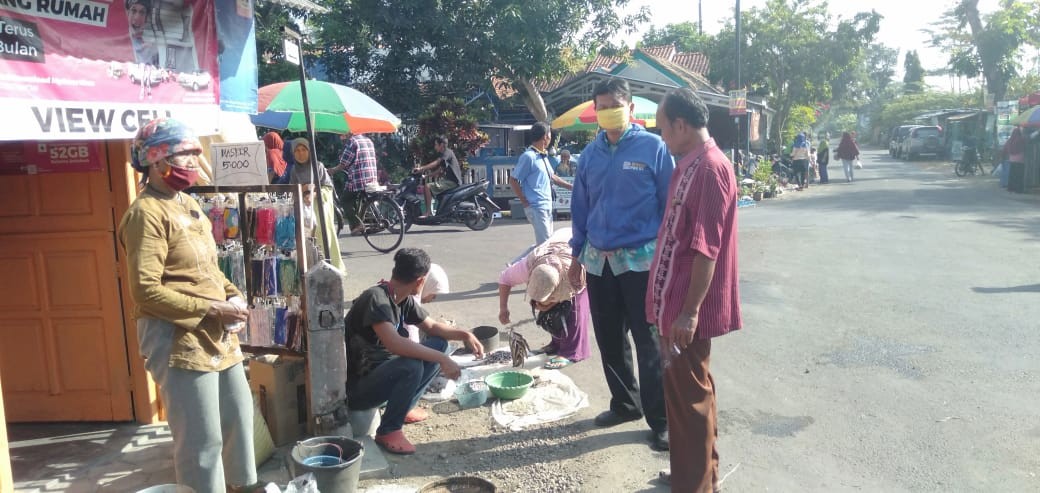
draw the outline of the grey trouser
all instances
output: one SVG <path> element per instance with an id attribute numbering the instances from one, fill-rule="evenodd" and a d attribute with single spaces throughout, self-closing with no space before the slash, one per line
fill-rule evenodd
<path id="1" fill-rule="evenodd" d="M 253 408 L 251 394 L 241 362 L 220 372 L 203 372 L 170 367 L 169 361 L 175 327 L 170 322 L 149 318 L 142 318 L 137 321 L 141 354 L 146 358 L 145 366 L 159 386 L 174 444 L 174 461 L 177 483 L 193 488 L 198 493 L 225 493 L 226 485 L 241 486 L 257 483 L 253 438 Z"/>

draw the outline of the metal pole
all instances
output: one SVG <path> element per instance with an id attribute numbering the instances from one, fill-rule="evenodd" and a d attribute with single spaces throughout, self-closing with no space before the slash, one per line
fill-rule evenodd
<path id="1" fill-rule="evenodd" d="M 698 30 L 699 34 L 703 35 L 703 17 L 702 4 L 702 0 L 698 0 Z"/>
<path id="2" fill-rule="evenodd" d="M 736 85 L 734 89 L 741 90 L 741 17 L 740 0 L 736 0 L 735 11 L 735 65 Z M 735 131 L 736 141 L 734 147 L 735 150 L 740 148 L 739 142 L 740 132 L 739 116 L 735 117 L 736 127 L 736 133 Z M 746 160 L 750 156 L 745 156 Z"/>
<path id="3" fill-rule="evenodd" d="M 310 145 L 310 163 L 317 204 L 317 214 L 319 221 L 319 225 L 322 229 L 322 245 L 325 258 L 328 259 L 330 255 L 330 240 L 324 212 L 324 203 L 321 191 L 319 165 L 316 156 L 316 144 L 315 133 L 312 121 L 312 117 L 309 107 L 309 102 L 307 94 L 305 64 L 303 48 L 303 40 L 301 35 L 287 28 L 283 28 L 285 34 L 296 39 L 299 59 L 299 75 L 302 101 L 307 132 Z"/>

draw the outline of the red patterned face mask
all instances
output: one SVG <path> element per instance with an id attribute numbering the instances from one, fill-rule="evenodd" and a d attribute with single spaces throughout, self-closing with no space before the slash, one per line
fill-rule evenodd
<path id="1" fill-rule="evenodd" d="M 194 185 L 198 177 L 198 173 L 197 169 L 193 169 L 183 168 L 171 165 L 162 176 L 164 183 L 172 189 L 179 192 Z"/>

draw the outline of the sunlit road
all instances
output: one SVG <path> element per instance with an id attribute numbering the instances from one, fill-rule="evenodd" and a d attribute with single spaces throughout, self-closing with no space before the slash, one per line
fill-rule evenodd
<path id="1" fill-rule="evenodd" d="M 718 388 L 721 471 L 726 491 L 1040 491 L 1040 322 L 1040 272 L 1037 268 L 1040 231 L 1036 198 L 1012 196 L 997 187 L 995 177 L 956 178 L 948 164 L 893 161 L 884 151 L 868 151 L 854 184 L 843 183 L 840 164 L 831 167 L 832 183 L 740 210 L 740 264 L 745 330 L 716 340 L 712 363 Z M 430 307 L 435 314 L 455 320 L 462 327 L 496 323 L 495 280 L 500 269 L 534 237 L 529 224 L 502 219 L 486 232 L 472 232 L 463 227 L 415 228 L 403 245 L 423 247 L 449 271 L 453 293 Z M 584 471 L 583 491 L 664 491 L 652 480 L 667 461 L 666 454 L 651 452 L 641 440 L 645 424 L 638 422 L 603 431 L 588 426 L 589 433 L 628 433 L 620 438 L 633 443 L 584 452 L 596 465 Z M 372 253 L 360 238 L 342 238 L 349 273 L 348 295 L 391 273 L 392 256 Z M 588 361 L 565 370 L 590 396 L 591 405 L 575 419 L 586 422 L 607 405 L 608 395 L 598 361 Z M 529 323 L 521 327 L 529 339 L 542 344 L 545 335 Z M 555 460 L 586 469 L 590 466 L 569 452 Z M 525 311 L 519 291 L 511 304 L 514 314 Z M 555 450 L 545 450 L 545 459 L 554 461 Z"/>

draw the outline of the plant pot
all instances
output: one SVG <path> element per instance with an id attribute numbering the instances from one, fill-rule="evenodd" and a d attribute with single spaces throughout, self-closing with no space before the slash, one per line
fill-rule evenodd
<path id="1" fill-rule="evenodd" d="M 763 197 L 766 199 L 770 199 L 775 197 L 775 192 L 771 191 L 766 191 L 765 193 L 764 191 Z"/>
<path id="2" fill-rule="evenodd" d="M 753 200 L 757 201 L 761 201 L 763 198 L 763 192 L 759 191 L 755 191 L 753 194 Z"/>

